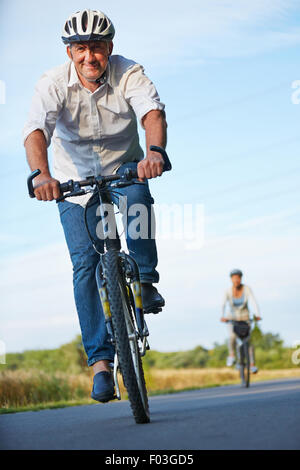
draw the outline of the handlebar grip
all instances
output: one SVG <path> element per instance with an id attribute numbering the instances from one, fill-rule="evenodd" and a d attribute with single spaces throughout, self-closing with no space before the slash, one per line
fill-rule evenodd
<path id="1" fill-rule="evenodd" d="M 36 170 L 34 170 L 27 179 L 27 184 L 29 196 L 32 198 L 35 198 L 34 190 L 33 185 L 33 179 L 41 173 L 42 172 L 38 169 Z"/>
<path id="2" fill-rule="evenodd" d="M 60 186 L 60 190 L 62 194 L 65 192 L 73 190 L 73 181 L 71 180 L 65 183 L 61 183 Z"/>

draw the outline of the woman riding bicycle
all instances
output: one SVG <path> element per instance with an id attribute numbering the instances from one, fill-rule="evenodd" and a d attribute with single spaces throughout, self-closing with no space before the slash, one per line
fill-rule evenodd
<path id="1" fill-rule="evenodd" d="M 228 322 L 229 330 L 229 355 L 227 359 L 226 365 L 230 367 L 234 364 L 235 360 L 236 339 L 237 337 L 233 329 L 233 325 L 229 320 L 244 321 L 248 322 L 250 318 L 250 314 L 248 306 L 248 302 L 250 299 L 254 307 L 256 321 L 261 319 L 257 303 L 250 287 L 242 283 L 242 278 L 243 274 L 241 270 L 235 269 L 230 272 L 232 287 L 226 290 L 223 303 L 221 322 Z M 255 366 L 254 353 L 254 348 L 251 344 L 249 349 L 250 355 L 250 364 L 252 373 L 257 373 L 259 369 Z M 225 316 L 226 307 L 227 301 L 229 304 L 231 312 L 229 315 Z"/>

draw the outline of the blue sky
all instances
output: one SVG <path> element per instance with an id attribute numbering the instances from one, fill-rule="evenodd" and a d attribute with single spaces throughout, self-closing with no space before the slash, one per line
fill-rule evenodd
<path id="1" fill-rule="evenodd" d="M 168 304 L 161 315 L 149 318 L 152 347 L 159 350 L 188 349 L 200 344 L 208 347 L 226 338 L 226 330 L 219 320 L 224 289 L 229 286 L 228 273 L 232 267 L 240 267 L 245 273 L 245 282 L 251 286 L 261 309 L 263 330 L 281 334 L 287 345 L 300 339 L 299 284 L 300 275 L 299 242 L 300 197 L 299 192 L 300 161 L 299 106 L 292 103 L 292 83 L 300 78 L 300 7 L 297 1 L 283 0 L 203 0 L 180 2 L 166 0 L 145 5 L 135 0 L 125 4 L 120 1 L 89 4 L 83 1 L 46 2 L 13 0 L 2 0 L 0 6 L 0 58 L 1 64 L 0 79 L 6 84 L 6 104 L 0 104 L 1 214 L 1 246 L 2 288 L 0 337 L 10 351 L 57 346 L 72 339 L 79 330 L 72 294 L 71 268 L 55 203 L 41 203 L 28 199 L 26 192 L 26 179 L 28 172 L 21 136 L 35 83 L 45 70 L 66 61 L 65 48 L 60 39 L 62 25 L 71 12 L 88 7 L 102 9 L 110 16 L 116 27 L 115 52 L 143 64 L 148 75 L 154 82 L 166 107 L 168 126 L 168 152 L 173 164 L 173 171 L 151 184 L 156 204 L 203 204 L 205 213 L 205 242 L 202 248 L 191 250 L 180 239 L 158 240 L 161 290 Z"/>

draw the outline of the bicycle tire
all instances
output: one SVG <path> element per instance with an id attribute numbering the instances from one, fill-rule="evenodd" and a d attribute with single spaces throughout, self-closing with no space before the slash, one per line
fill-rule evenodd
<path id="1" fill-rule="evenodd" d="M 241 381 L 241 386 L 243 387 L 245 384 L 244 365 L 244 354 L 243 345 L 239 346 L 239 369 Z"/>
<path id="2" fill-rule="evenodd" d="M 146 423 L 150 422 L 150 417 L 147 392 L 140 353 L 136 339 L 129 339 L 129 334 L 133 333 L 128 331 L 129 317 L 132 322 L 129 300 L 126 291 L 126 286 L 122 268 L 121 268 L 117 251 L 109 250 L 103 257 L 105 268 L 105 277 L 107 284 L 108 297 L 109 301 L 116 349 L 118 357 L 121 375 L 128 394 L 130 404 L 136 424 Z M 136 343 L 136 360 L 133 360 L 132 343 Z"/>
<path id="3" fill-rule="evenodd" d="M 249 387 L 250 383 L 250 362 L 249 349 L 249 345 L 248 340 L 244 342 L 244 356 L 245 360 L 244 377 L 245 382 L 244 386 L 247 388 Z"/>
<path id="4" fill-rule="evenodd" d="M 240 347 L 240 370 L 241 386 L 247 388 L 249 387 L 250 379 L 250 364 L 249 351 L 248 342 L 244 341 L 242 345 Z"/>

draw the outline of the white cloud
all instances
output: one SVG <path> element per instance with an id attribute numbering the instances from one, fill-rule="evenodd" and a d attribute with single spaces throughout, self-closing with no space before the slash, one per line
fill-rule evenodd
<path id="1" fill-rule="evenodd" d="M 133 6 L 121 15 L 112 7 L 112 12 L 115 19 L 118 33 L 116 42 L 118 51 L 126 50 L 133 56 L 137 55 L 147 62 L 163 65 L 167 59 L 168 69 L 180 63 L 185 66 L 204 63 L 209 59 L 239 56 L 259 53 L 269 49 L 300 43 L 300 28 L 292 28 L 289 24 L 289 20 L 297 3 L 293 0 L 282 1 L 256 0 L 250 2 L 246 0 L 230 0 L 226 1 L 212 0 L 186 1 L 183 9 L 181 4 L 168 1 L 162 3 L 157 1 L 151 3 L 151 7 L 145 16 L 145 9 L 141 10 Z M 132 15 L 132 10 L 143 14 L 140 20 L 135 22 L 134 27 L 130 29 L 124 29 L 123 25 Z"/>

